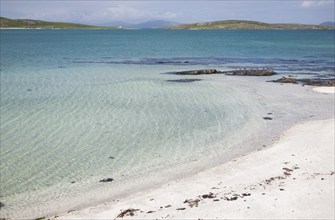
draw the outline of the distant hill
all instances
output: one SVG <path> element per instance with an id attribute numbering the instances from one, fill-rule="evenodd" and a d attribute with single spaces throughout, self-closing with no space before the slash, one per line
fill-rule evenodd
<path id="1" fill-rule="evenodd" d="M 96 26 L 80 24 L 73 23 L 55 22 L 51 22 L 38 20 L 24 19 L 12 19 L 1 17 L 0 18 L 0 27 L 3 28 L 44 28 L 49 29 L 53 28 L 70 29 L 99 29 L 103 28 L 110 29 L 115 27 L 108 27 Z"/>
<path id="2" fill-rule="evenodd" d="M 137 24 L 131 25 L 128 27 L 133 28 L 159 28 L 171 26 L 176 25 L 179 23 L 169 21 L 161 20 L 151 20 L 153 21 L 149 21 Z"/>
<path id="3" fill-rule="evenodd" d="M 192 29 L 196 30 L 205 29 L 217 29 L 238 30 L 289 30 L 312 29 L 334 29 L 333 27 L 329 27 L 317 25 L 313 25 L 291 24 L 272 24 L 254 21 L 240 20 L 220 20 L 222 21 L 205 22 L 189 24 L 183 24 L 171 26 L 167 27 L 170 29 Z"/>
<path id="4" fill-rule="evenodd" d="M 127 23 L 120 21 L 106 23 L 102 24 L 108 26 L 113 26 L 125 28 L 161 28 L 171 26 L 179 24 L 178 23 L 170 21 L 162 20 L 152 20 L 147 22 L 139 23 L 135 24 Z"/>
<path id="5" fill-rule="evenodd" d="M 335 27 L 335 22 L 333 22 L 327 21 L 329 22 L 324 22 L 319 25 L 324 26 Z"/>

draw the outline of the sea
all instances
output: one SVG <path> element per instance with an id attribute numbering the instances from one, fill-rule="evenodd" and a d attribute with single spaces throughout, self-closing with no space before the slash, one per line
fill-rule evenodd
<path id="1" fill-rule="evenodd" d="M 309 86 L 277 84 L 269 81 L 290 75 L 302 78 L 335 78 L 335 32 L 331 30 L 173 30 L 155 29 L 121 30 L 73 30 L 51 29 L 27 30 L 0 30 L 1 69 L 0 122 L 0 218 L 34 218 L 56 214 L 122 198 L 146 190 L 223 163 L 247 153 L 271 146 L 282 132 L 294 124 L 308 120 L 324 119 L 334 116 L 334 95 L 315 93 Z M 265 77 L 228 76 L 220 74 L 189 76 L 173 75 L 176 71 L 209 68 L 228 70 L 249 68 L 256 69 L 270 68 L 280 75 Z"/>

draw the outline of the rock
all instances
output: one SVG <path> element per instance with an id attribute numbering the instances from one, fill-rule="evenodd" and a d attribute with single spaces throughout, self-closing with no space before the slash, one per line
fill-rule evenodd
<path id="1" fill-rule="evenodd" d="M 303 85 L 318 86 L 325 86 L 330 87 L 335 86 L 335 78 L 329 79 L 322 79 L 318 78 L 320 79 L 302 79 L 297 81 L 301 82 Z"/>
<path id="2" fill-rule="evenodd" d="M 0 202 L 0 209 L 5 206 L 4 203 Z"/>
<path id="3" fill-rule="evenodd" d="M 201 70 L 194 70 L 182 71 L 174 72 L 174 74 L 179 75 L 191 75 L 210 74 L 223 74 L 232 75 L 251 76 L 269 76 L 277 74 L 275 71 L 268 69 L 260 69 L 262 70 L 256 69 L 249 69 L 239 70 L 223 71 L 219 71 L 215 69 L 203 69 Z"/>
<path id="4" fill-rule="evenodd" d="M 165 80 L 168 82 L 174 82 L 189 83 L 199 81 L 201 81 L 201 79 L 178 79 L 174 80 Z"/>
<path id="5" fill-rule="evenodd" d="M 263 117 L 264 120 L 272 120 L 272 118 L 270 117 Z"/>
<path id="6" fill-rule="evenodd" d="M 103 179 L 98 182 L 111 182 L 115 180 L 112 178 L 105 178 L 107 179 Z"/>
<path id="7" fill-rule="evenodd" d="M 202 70 L 195 70 L 181 71 L 175 72 L 175 74 L 180 75 L 194 75 L 207 74 L 211 74 L 220 73 L 222 72 L 215 70 L 217 69 L 204 69 Z"/>
<path id="8" fill-rule="evenodd" d="M 260 69 L 262 70 L 256 69 L 257 70 L 251 69 L 243 69 L 245 70 L 240 70 L 224 71 L 220 72 L 229 75 L 233 75 L 250 76 L 270 76 L 278 74 L 274 71 L 269 69 Z"/>
<path id="9" fill-rule="evenodd" d="M 317 78 L 319 79 L 299 79 L 288 77 L 282 77 L 282 78 L 275 80 L 269 82 L 282 83 L 289 83 L 296 84 L 300 83 L 304 85 L 317 86 L 335 86 L 335 78 L 325 79 Z"/>
<path id="10" fill-rule="evenodd" d="M 290 78 L 292 77 L 286 78 L 287 77 L 282 77 L 282 78 L 275 80 L 271 81 L 273 82 L 280 83 L 287 83 L 298 84 L 298 82 L 296 78 Z"/>

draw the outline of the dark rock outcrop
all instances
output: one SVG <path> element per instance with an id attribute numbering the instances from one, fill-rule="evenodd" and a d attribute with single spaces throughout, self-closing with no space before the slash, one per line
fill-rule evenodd
<path id="1" fill-rule="evenodd" d="M 210 74 L 224 74 L 231 75 L 250 76 L 269 76 L 277 74 L 275 71 L 268 69 L 251 69 L 237 70 L 223 71 L 219 71 L 215 69 L 205 69 L 201 70 L 196 70 L 182 71 L 174 72 L 174 74 L 179 75 L 191 75 Z"/>
<path id="2" fill-rule="evenodd" d="M 318 86 L 327 86 L 332 87 L 330 86 L 335 86 L 335 78 L 331 78 L 333 79 L 302 79 L 297 81 L 301 82 L 303 85 Z"/>
<path id="3" fill-rule="evenodd" d="M 220 72 L 222 73 L 230 75 L 250 76 L 270 76 L 278 74 L 274 71 L 269 69 L 255 69 L 257 70 L 251 69 L 246 69 L 244 70 L 240 70 L 224 71 Z"/>
<path id="4" fill-rule="evenodd" d="M 316 79 L 300 79 L 289 77 L 282 77 L 282 78 L 275 80 L 274 80 L 270 82 L 281 83 L 291 83 L 296 84 L 300 83 L 304 85 L 317 86 L 335 86 L 335 78 L 327 79 L 320 79 L 322 78 Z"/>
<path id="5" fill-rule="evenodd" d="M 287 83 L 298 84 L 298 82 L 296 78 L 288 77 L 282 77 L 282 78 L 275 80 L 271 81 L 273 82 L 280 83 Z"/>

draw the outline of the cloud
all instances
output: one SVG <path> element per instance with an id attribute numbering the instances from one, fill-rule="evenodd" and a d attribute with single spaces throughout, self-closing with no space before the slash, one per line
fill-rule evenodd
<path id="1" fill-rule="evenodd" d="M 119 5 L 114 7 L 108 8 L 106 12 L 105 13 L 105 17 L 106 17 L 112 20 L 136 20 L 141 19 L 139 20 L 152 19 L 172 19 L 178 17 L 179 13 L 169 12 L 171 11 L 161 13 L 154 11 L 141 10 L 133 7 L 123 5 Z"/>
<path id="2" fill-rule="evenodd" d="M 332 1 L 324 0 L 319 0 L 317 1 L 303 1 L 300 5 L 300 7 L 305 8 L 313 8 L 322 6 L 330 4 L 332 4 Z"/>

